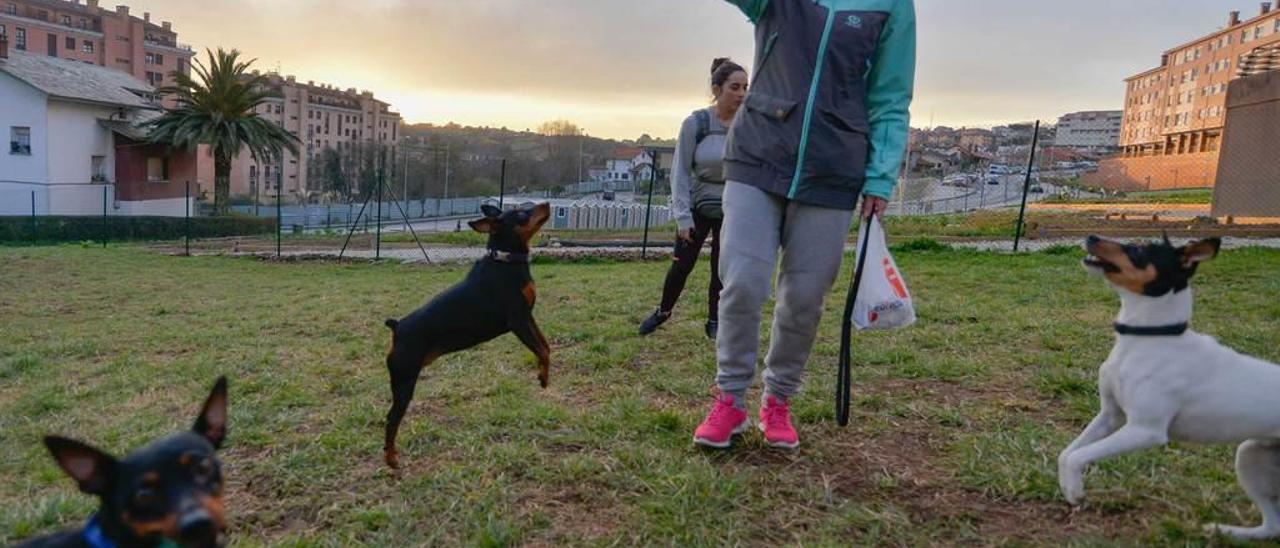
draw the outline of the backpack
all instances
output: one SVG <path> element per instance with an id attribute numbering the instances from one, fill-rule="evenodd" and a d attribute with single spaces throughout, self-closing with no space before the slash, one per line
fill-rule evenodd
<path id="1" fill-rule="evenodd" d="M 696 171 L 696 150 L 705 139 L 713 134 L 711 115 L 707 109 L 703 108 L 697 110 L 693 113 L 698 125 L 694 144 L 695 156 L 693 164 Z M 694 204 L 694 209 L 701 215 L 707 218 L 717 220 L 723 219 L 722 203 L 718 200 L 710 200 Z M 699 184 L 696 180 L 694 184 Z"/>

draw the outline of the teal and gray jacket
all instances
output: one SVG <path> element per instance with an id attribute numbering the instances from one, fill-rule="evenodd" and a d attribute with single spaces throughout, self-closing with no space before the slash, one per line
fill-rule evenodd
<path id="1" fill-rule="evenodd" d="M 735 120 L 726 144 L 726 177 L 799 202 L 828 208 L 854 209 L 859 193 L 889 199 L 897 180 L 909 133 L 909 109 L 913 94 L 916 50 L 916 26 L 913 0 L 727 0 L 740 8 L 756 26 L 755 74 L 746 103 Z"/>

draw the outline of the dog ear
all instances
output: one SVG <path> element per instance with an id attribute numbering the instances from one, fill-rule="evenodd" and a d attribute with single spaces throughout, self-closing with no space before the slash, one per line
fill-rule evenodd
<path id="1" fill-rule="evenodd" d="M 46 436 L 43 441 L 45 445 L 64 472 L 78 483 L 80 490 L 87 494 L 103 496 L 108 492 L 118 466 L 117 461 L 105 452 L 78 441 L 56 436 Z"/>
<path id="2" fill-rule="evenodd" d="M 228 419 L 227 410 L 227 380 L 225 376 L 219 378 L 207 399 L 193 427 L 194 431 L 207 439 L 216 449 L 220 449 L 226 436 Z"/>
<path id="3" fill-rule="evenodd" d="M 393 319 L 388 319 L 384 322 L 386 326 L 393 331 L 397 329 L 400 321 Z"/>
<path id="4" fill-rule="evenodd" d="M 503 211 L 497 207 L 490 204 L 483 204 L 481 207 L 481 212 L 488 218 L 496 218 L 501 216 Z"/>
<path id="5" fill-rule="evenodd" d="M 1221 238 L 1214 237 L 1196 241 L 1180 249 L 1183 266 L 1188 268 L 1196 265 L 1202 262 L 1214 259 L 1219 253 L 1221 246 Z"/>
<path id="6" fill-rule="evenodd" d="M 493 232 L 497 223 L 496 219 L 490 218 L 485 218 L 469 222 L 470 227 L 477 232 L 487 234 Z"/>

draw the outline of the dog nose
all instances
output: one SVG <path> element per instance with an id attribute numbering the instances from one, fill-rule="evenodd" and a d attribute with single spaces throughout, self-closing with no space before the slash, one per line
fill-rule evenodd
<path id="1" fill-rule="evenodd" d="M 1087 237 L 1087 243 L 1092 245 L 1101 242 L 1101 238 L 1099 236 L 1095 235 L 1091 235 Z"/>
<path id="2" fill-rule="evenodd" d="M 203 546 L 213 545 L 217 535 L 216 527 L 212 518 L 206 510 L 200 509 L 184 515 L 179 522 L 179 535 L 184 544 Z"/>

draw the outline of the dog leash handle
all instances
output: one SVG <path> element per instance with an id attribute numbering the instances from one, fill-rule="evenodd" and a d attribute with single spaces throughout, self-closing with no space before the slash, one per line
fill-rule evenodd
<path id="1" fill-rule="evenodd" d="M 844 427 L 848 426 L 851 402 L 851 355 L 852 323 L 854 308 L 865 269 L 866 259 L 868 252 L 873 219 L 864 221 L 865 225 L 862 238 L 858 245 L 859 249 L 857 260 L 846 301 L 841 330 L 841 346 L 839 359 L 835 401 L 838 426 Z"/>

